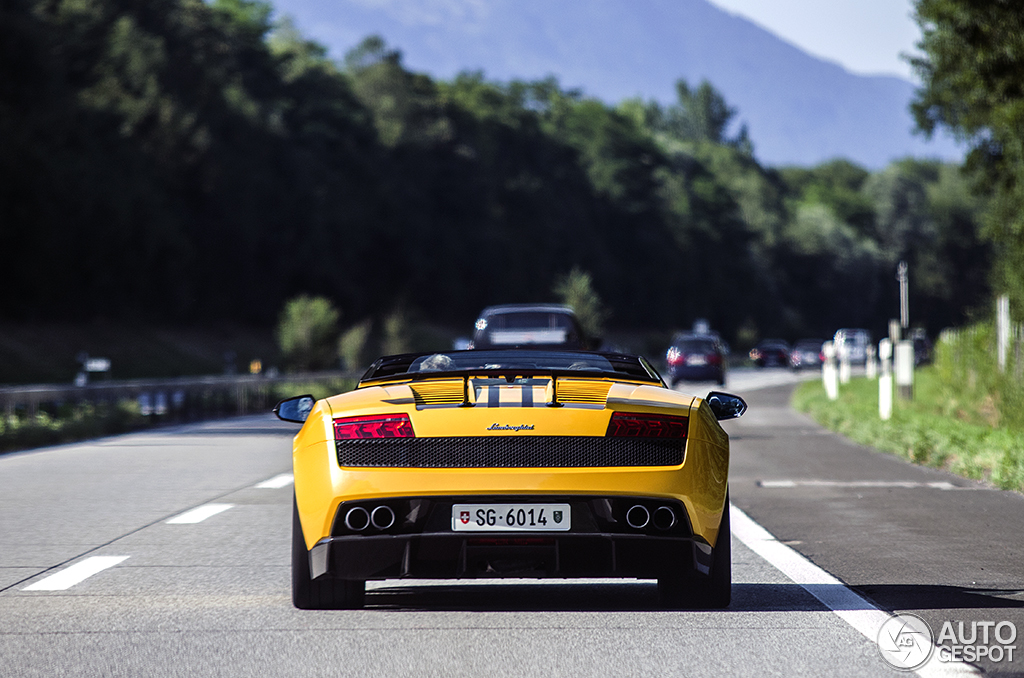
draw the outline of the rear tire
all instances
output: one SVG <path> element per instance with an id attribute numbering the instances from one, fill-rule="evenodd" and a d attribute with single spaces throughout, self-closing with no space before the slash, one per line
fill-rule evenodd
<path id="1" fill-rule="evenodd" d="M 662 606 L 672 609 L 720 609 L 728 607 L 731 602 L 731 528 L 729 495 L 727 491 L 724 511 L 712 556 L 713 558 L 709 576 L 694 572 L 669 574 L 658 579 L 658 591 Z"/>
<path id="2" fill-rule="evenodd" d="M 346 580 L 323 577 L 312 579 L 310 574 L 309 551 L 307 550 L 297 509 L 297 503 L 293 500 L 292 553 L 291 571 L 292 579 L 292 599 L 295 607 L 301 609 L 354 609 L 363 607 L 365 599 L 365 580 Z"/>

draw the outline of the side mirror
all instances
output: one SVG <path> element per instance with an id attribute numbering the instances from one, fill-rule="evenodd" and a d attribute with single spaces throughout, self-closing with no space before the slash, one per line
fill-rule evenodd
<path id="1" fill-rule="evenodd" d="M 713 391 L 708 394 L 705 399 L 714 414 L 718 420 L 724 420 L 740 417 L 747 409 L 747 405 L 743 399 L 738 396 L 721 392 Z"/>
<path id="2" fill-rule="evenodd" d="M 273 411 L 281 420 L 298 423 L 304 423 L 308 417 L 314 406 L 316 399 L 311 395 L 303 395 L 286 399 L 281 401 L 274 407 Z"/>

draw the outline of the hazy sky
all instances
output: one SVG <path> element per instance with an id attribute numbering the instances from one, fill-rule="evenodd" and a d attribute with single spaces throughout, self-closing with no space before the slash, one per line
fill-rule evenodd
<path id="1" fill-rule="evenodd" d="M 710 0 L 714 5 L 750 19 L 810 53 L 839 63 L 852 72 L 863 74 L 896 74 L 917 81 L 909 65 L 899 57 L 902 52 L 915 52 L 915 44 L 920 38 L 920 31 L 912 18 L 913 4 L 910 0 Z"/>

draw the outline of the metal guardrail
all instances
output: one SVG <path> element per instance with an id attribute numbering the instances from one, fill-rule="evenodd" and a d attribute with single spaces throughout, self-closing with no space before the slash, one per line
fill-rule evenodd
<path id="1" fill-rule="evenodd" d="M 0 387 L 0 412 L 5 412 L 9 417 L 19 412 L 35 417 L 41 407 L 88 403 L 114 403 L 125 400 L 138 401 L 142 415 L 180 419 L 198 418 L 212 415 L 235 415 L 268 410 L 274 403 L 270 402 L 272 387 L 290 383 L 301 384 L 324 382 L 347 378 L 358 379 L 361 373 L 349 371 L 324 372 L 289 374 L 277 376 L 251 375 L 230 375 L 151 380 L 115 380 L 100 381 L 82 386 L 70 384 L 52 384 Z"/>

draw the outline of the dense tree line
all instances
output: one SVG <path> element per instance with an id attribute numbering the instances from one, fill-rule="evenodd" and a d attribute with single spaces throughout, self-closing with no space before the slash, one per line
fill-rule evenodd
<path id="1" fill-rule="evenodd" d="M 992 278 L 998 293 L 1009 294 L 1014 315 L 1022 319 L 1024 306 L 1024 14 L 1019 3 L 1008 0 L 981 2 L 974 0 L 916 0 L 915 18 L 923 32 L 922 55 L 911 60 L 924 84 L 912 106 L 919 126 L 929 135 L 942 126 L 970 145 L 967 166 L 977 191 L 988 198 L 983 216 L 986 237 L 995 247 L 995 264 Z"/>
<path id="2" fill-rule="evenodd" d="M 709 83 L 678 83 L 678 100 L 670 105 L 634 100 L 611 106 L 549 81 L 497 83 L 471 72 L 444 82 L 407 70 L 398 51 L 370 37 L 338 64 L 286 23 L 271 25 L 269 5 L 245 0 L 2 0 L 0 23 L 0 319 L 9 321 L 106 318 L 175 323 L 227 320 L 272 325 L 286 300 L 304 292 L 333 298 L 347 324 L 402 308 L 453 326 L 466 326 L 487 303 L 551 300 L 553 285 L 574 269 L 589 273 L 615 328 L 671 329 L 702 317 L 740 341 L 768 334 L 823 335 L 842 325 L 881 328 L 898 309 L 893 274 L 900 258 L 910 261 L 915 319 L 933 330 L 954 322 L 986 299 L 991 250 L 978 233 L 982 205 L 956 167 L 908 158 L 874 174 L 841 160 L 812 168 L 771 169 L 759 165 L 749 131 L 732 132 L 736 113 Z"/>

